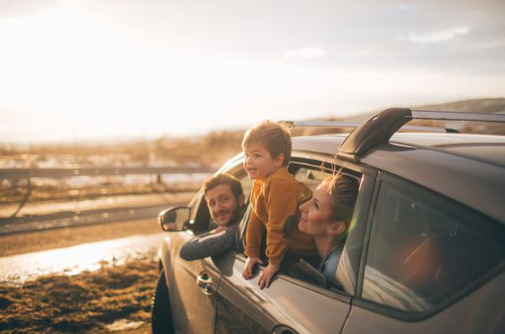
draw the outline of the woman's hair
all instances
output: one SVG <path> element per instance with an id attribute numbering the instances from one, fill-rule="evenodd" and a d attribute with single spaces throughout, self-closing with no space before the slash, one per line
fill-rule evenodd
<path id="1" fill-rule="evenodd" d="M 349 227 L 352 218 L 358 192 L 359 188 L 359 181 L 350 176 L 338 173 L 334 177 L 326 179 L 321 183 L 321 187 L 329 194 L 331 195 L 331 205 L 333 210 L 332 219 L 334 221 L 342 221 Z"/>

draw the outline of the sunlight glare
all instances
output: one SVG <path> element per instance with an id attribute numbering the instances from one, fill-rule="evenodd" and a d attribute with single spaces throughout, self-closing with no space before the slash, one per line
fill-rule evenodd
<path id="1" fill-rule="evenodd" d="M 487 74 L 475 74 L 472 80 L 457 71 L 441 73 L 422 69 L 382 68 L 372 60 L 357 67 L 338 63 L 331 66 L 321 66 L 313 62 L 298 62 L 294 59 L 269 59 L 240 58 L 202 51 L 181 48 L 164 41 L 157 43 L 137 37 L 134 26 L 119 25 L 105 15 L 100 15 L 100 7 L 87 2 L 75 1 L 62 1 L 59 6 L 27 16 L 0 19 L 0 74 L 2 132 L 6 140 L 23 138 L 68 140 L 96 138 L 202 134 L 208 130 L 238 127 L 245 128 L 264 118 L 297 120 L 318 117 L 343 117 L 359 112 L 365 112 L 391 106 L 403 106 L 432 101 L 484 95 L 498 96 L 502 94 L 503 78 Z M 309 59 L 332 58 L 331 52 L 312 48 L 301 50 L 301 56 L 316 56 Z M 31 131 L 26 129 L 44 129 L 47 131 Z"/>

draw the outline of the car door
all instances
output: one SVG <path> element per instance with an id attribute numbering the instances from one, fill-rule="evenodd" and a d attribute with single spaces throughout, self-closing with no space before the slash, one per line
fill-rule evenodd
<path id="1" fill-rule="evenodd" d="M 216 320 L 216 333 L 339 333 L 344 325 L 350 311 L 352 296 L 354 292 L 357 263 L 350 263 L 354 261 L 359 261 L 359 257 L 353 256 L 351 248 L 344 248 L 343 258 L 346 258 L 347 265 L 339 265 L 339 269 L 342 273 L 342 281 L 345 281 L 344 288 L 328 288 L 317 283 L 319 272 L 306 263 L 301 276 L 299 271 L 285 271 L 278 274 L 269 288 L 260 290 L 258 286 L 258 274 L 252 280 L 243 280 L 242 273 L 246 259 L 245 255 L 240 252 L 235 255 L 227 254 L 222 257 L 218 265 L 223 275 L 218 288 L 218 302 Z M 313 161 L 312 164 L 303 164 L 290 163 L 290 170 L 296 170 L 296 177 L 312 188 L 320 183 L 322 176 L 331 177 L 335 167 L 327 166 L 326 174 L 322 172 L 321 161 Z M 363 176 L 368 182 L 362 182 L 357 206 L 368 207 L 364 202 L 369 201 L 372 193 L 374 177 L 367 177 Z M 355 211 L 355 219 L 366 219 L 366 215 L 360 215 Z"/>
<path id="2" fill-rule="evenodd" d="M 246 258 L 238 254 L 236 257 L 228 259 L 232 264 L 228 275 L 224 276 L 219 287 L 219 296 L 216 323 L 216 333 L 270 333 L 274 332 L 283 333 L 337 333 L 343 325 L 350 309 L 350 296 L 327 290 L 290 277 L 284 274 L 279 274 L 268 289 L 260 290 L 257 283 L 258 274 L 252 280 L 243 280 L 242 273 Z"/>
<path id="3" fill-rule="evenodd" d="M 193 231 L 177 232 L 172 232 L 170 239 L 171 269 L 170 276 L 170 292 L 172 309 L 174 324 L 174 329 L 176 333 L 211 333 L 214 331 L 215 319 L 216 293 L 221 274 L 214 264 L 212 258 L 205 258 L 200 260 L 190 261 L 184 261 L 179 254 L 180 247 L 193 236 L 193 232 L 198 233 L 208 229 L 209 220 L 210 218 L 202 192 L 201 191 L 192 206 L 193 214 L 189 224 Z"/>
<path id="4" fill-rule="evenodd" d="M 376 200 L 366 233 L 369 242 L 363 254 L 361 278 L 350 315 L 343 332 L 344 334 L 365 333 L 504 333 L 505 321 L 503 315 L 503 301 L 505 297 L 505 274 L 503 269 L 505 252 L 505 230 L 501 224 L 471 209 L 429 190 L 381 172 L 378 183 Z"/>

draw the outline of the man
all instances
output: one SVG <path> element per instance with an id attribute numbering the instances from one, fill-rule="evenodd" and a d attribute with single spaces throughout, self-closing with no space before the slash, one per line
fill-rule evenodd
<path id="1" fill-rule="evenodd" d="M 219 227 L 207 233 L 196 236 L 183 245 L 180 251 L 181 258 L 190 261 L 216 255 L 232 249 L 238 249 L 238 239 L 236 235 L 239 223 L 244 212 L 245 202 L 242 186 L 239 180 L 229 174 L 223 173 L 211 177 L 205 181 L 203 186 L 206 200 L 212 219 Z"/>

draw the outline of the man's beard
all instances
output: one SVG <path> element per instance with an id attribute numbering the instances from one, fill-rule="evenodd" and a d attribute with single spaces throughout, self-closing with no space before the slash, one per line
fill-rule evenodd
<path id="1" fill-rule="evenodd" d="M 230 218 L 225 226 L 229 226 L 234 224 L 238 222 L 240 220 L 241 216 L 241 208 L 239 207 L 237 207 L 232 213 L 230 217 Z M 217 223 L 218 220 L 213 217 L 214 221 Z"/>
<path id="2" fill-rule="evenodd" d="M 236 223 L 240 220 L 241 216 L 241 208 L 238 206 L 237 206 L 232 215 L 228 224 L 228 226 L 232 225 Z"/>

